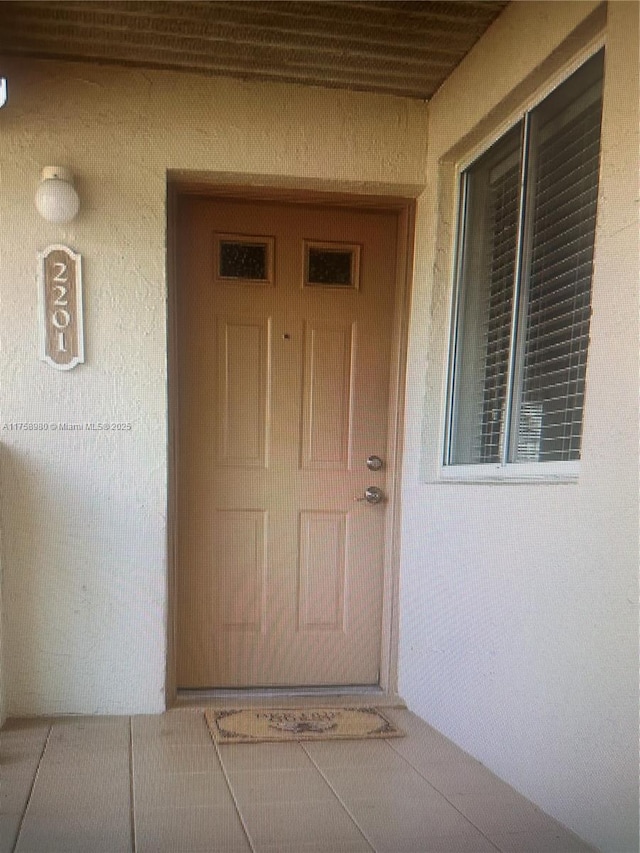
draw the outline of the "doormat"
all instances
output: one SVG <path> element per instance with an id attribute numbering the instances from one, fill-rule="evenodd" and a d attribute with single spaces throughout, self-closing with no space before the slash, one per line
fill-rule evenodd
<path id="1" fill-rule="evenodd" d="M 315 708 L 293 709 L 269 709 L 261 708 L 205 711 L 205 717 L 213 738 L 219 744 L 234 743 L 381 738 L 404 736 L 404 732 L 399 729 L 376 708 Z"/>

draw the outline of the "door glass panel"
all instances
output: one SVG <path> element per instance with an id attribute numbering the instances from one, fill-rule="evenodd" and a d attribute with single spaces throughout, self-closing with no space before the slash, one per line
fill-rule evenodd
<path id="1" fill-rule="evenodd" d="M 359 258 L 359 247 L 340 244 L 315 244 L 307 242 L 305 246 L 305 286 L 314 286 L 344 288 L 349 288 L 353 289 L 358 287 Z"/>
<path id="2" fill-rule="evenodd" d="M 216 235 L 216 279 L 224 281 L 234 281 L 241 283 L 267 284 L 271 282 L 271 278 L 273 247 L 273 240 L 269 238 L 231 235 Z"/>

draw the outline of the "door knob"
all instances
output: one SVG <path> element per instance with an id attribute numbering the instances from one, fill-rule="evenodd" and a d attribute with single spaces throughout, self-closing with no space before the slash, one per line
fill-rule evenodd
<path id="1" fill-rule="evenodd" d="M 381 489 L 375 486 L 370 486 L 366 488 L 364 496 L 354 498 L 355 502 L 365 501 L 371 504 L 378 504 L 382 502 L 384 498 L 384 495 Z"/>
<path id="2" fill-rule="evenodd" d="M 379 457 L 375 455 L 371 455 L 366 459 L 366 464 L 368 469 L 374 471 L 380 471 L 383 467 L 383 460 Z"/>

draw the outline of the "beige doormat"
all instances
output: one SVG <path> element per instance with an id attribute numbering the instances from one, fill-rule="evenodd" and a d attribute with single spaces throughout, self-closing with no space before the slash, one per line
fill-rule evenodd
<path id="1" fill-rule="evenodd" d="M 262 708 L 223 710 L 212 709 L 205 711 L 205 717 L 214 740 L 218 743 L 235 743 L 375 738 L 386 738 L 404 736 L 404 732 L 399 729 L 376 708 L 315 708 L 293 709 L 268 709 Z"/>

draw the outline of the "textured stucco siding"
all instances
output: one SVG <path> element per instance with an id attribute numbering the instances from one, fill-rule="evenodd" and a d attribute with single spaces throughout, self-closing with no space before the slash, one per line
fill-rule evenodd
<path id="1" fill-rule="evenodd" d="M 518 2 L 508 8 L 427 106 L 401 99 L 129 69 L 25 60 L 3 61 L 1 73 L 9 79 L 9 104 L 0 111 L 0 424 L 131 423 L 130 431 L 0 430 L 1 641 L 5 707 L 10 714 L 155 712 L 164 709 L 167 630 L 167 379 L 166 172 L 203 173 L 220 181 L 418 195 L 414 277 L 409 341 L 400 582 L 400 689 L 411 708 L 572 829 L 608 853 L 630 853 L 637 845 L 637 564 L 638 555 L 637 296 L 638 6 L 614 1 L 607 11 L 592 2 Z M 583 456 L 577 484 L 459 485 L 438 483 L 451 296 L 456 162 L 505 123 L 600 32 L 607 44 L 601 175 Z M 84 257 L 86 364 L 64 374 L 37 360 L 36 253 L 52 243 L 67 243 Z M 67 164 L 75 173 L 83 208 L 70 226 L 54 227 L 39 220 L 32 202 L 41 167 Z"/>
<path id="2" fill-rule="evenodd" d="M 11 714 L 160 712 L 164 706 L 167 624 L 167 386 L 166 171 L 217 174 L 220 180 L 371 191 L 414 193 L 424 169 L 427 133 L 427 106 L 397 98 L 99 66 L 16 60 L 1 63 L 9 84 L 9 103 L 0 112 L 0 283 L 2 366 L 0 422 L 40 424 L 131 423 L 130 432 L 1 430 L 1 523 L 3 534 L 7 705 Z M 65 243 L 83 255 L 86 363 L 68 372 L 56 372 L 37 358 L 36 252 L 53 243 Z M 82 204 L 79 218 L 68 226 L 49 226 L 38 217 L 32 202 L 42 166 L 67 165 L 74 171 Z"/>
<path id="3" fill-rule="evenodd" d="M 405 455 L 400 664 L 400 690 L 410 707 L 577 833 L 609 853 L 630 853 L 638 847 L 637 708 L 638 456 L 638 5 L 614 1 L 606 12 L 592 3 L 513 3 L 431 102 L 427 189 L 421 200 L 409 363 L 409 412 Z M 455 220 L 455 164 L 521 111 L 548 79 L 570 65 L 603 32 L 606 46 L 601 172 L 583 445 L 578 482 L 568 484 L 456 484 L 440 482 Z"/>

